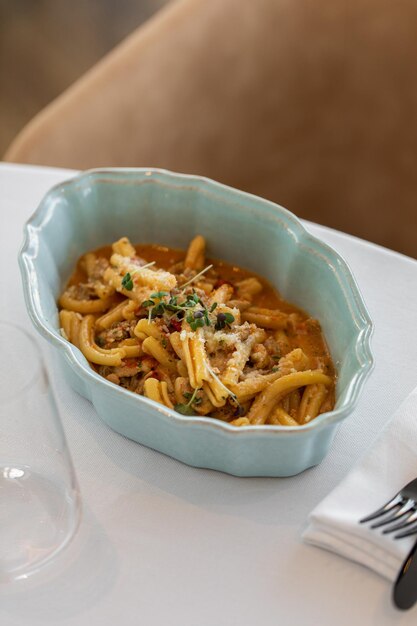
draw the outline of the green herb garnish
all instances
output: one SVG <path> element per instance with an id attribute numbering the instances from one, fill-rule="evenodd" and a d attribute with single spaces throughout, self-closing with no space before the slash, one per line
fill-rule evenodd
<path id="1" fill-rule="evenodd" d="M 175 411 L 176 411 L 184 415 L 194 415 L 194 412 L 191 407 L 187 404 L 185 404 L 179 403 L 174 406 Z"/>
<path id="2" fill-rule="evenodd" d="M 155 293 L 154 293 L 150 295 L 150 298 L 161 299 L 164 297 L 169 295 L 169 293 L 165 291 L 160 291 Z"/>
<path id="3" fill-rule="evenodd" d="M 209 318 L 207 309 L 204 308 L 203 310 L 199 310 L 191 312 L 186 316 L 186 320 L 190 326 L 193 331 L 197 330 L 197 328 L 204 327 L 204 325 L 210 326 L 211 323 Z"/>
<path id="4" fill-rule="evenodd" d="M 235 319 L 233 315 L 229 313 L 218 313 L 217 316 L 217 320 L 215 326 L 215 330 L 220 330 L 228 326 L 230 327 L 231 323 L 235 321 Z"/>
<path id="5" fill-rule="evenodd" d="M 178 320 L 182 319 L 185 315 L 186 320 L 190 325 L 191 329 L 194 331 L 198 328 L 211 325 L 209 314 L 213 310 L 213 306 L 209 311 L 204 305 L 198 294 L 194 292 L 185 296 L 186 299 L 182 302 L 178 302 L 178 296 L 171 296 L 167 302 L 161 299 L 169 295 L 169 293 L 161 291 L 150 295 L 150 299 L 142 302 L 142 307 L 148 309 L 149 313 L 148 318 L 150 322 L 152 318 L 160 317 L 169 312 L 177 315 Z M 198 303 L 202 308 L 196 310 Z M 170 315 L 170 319 L 175 316 Z"/>
<path id="6" fill-rule="evenodd" d="M 154 261 L 145 265 L 126 273 L 123 277 L 121 283 L 123 288 L 124 288 L 130 292 L 133 288 L 134 284 L 133 282 L 132 275 L 141 271 L 141 270 L 149 267 L 155 265 L 156 261 Z"/>
<path id="7" fill-rule="evenodd" d="M 178 301 L 178 297 L 176 296 L 171 296 L 167 304 L 166 302 L 165 305 L 166 310 L 174 312 L 177 312 L 179 309 L 177 301 Z"/>
<path id="8" fill-rule="evenodd" d="M 122 280 L 122 287 L 129 291 L 131 291 L 133 288 L 133 281 L 130 273 L 128 271 L 124 276 Z"/>
<path id="9" fill-rule="evenodd" d="M 152 317 L 157 317 L 162 316 L 165 311 L 165 306 L 163 302 L 160 302 L 153 307 L 152 312 Z"/>
<path id="10" fill-rule="evenodd" d="M 197 392 L 201 390 L 197 387 L 192 394 L 190 392 L 186 392 L 183 394 L 185 398 L 189 400 L 187 404 L 183 403 L 175 404 L 174 408 L 176 411 L 184 415 L 194 415 L 194 412 L 192 408 L 193 404 L 197 405 L 201 403 L 201 398 L 196 398 Z"/>
<path id="11" fill-rule="evenodd" d="M 189 400 L 193 398 L 194 395 L 194 400 L 191 402 L 195 405 L 197 405 L 201 404 L 202 398 L 196 397 L 195 391 L 194 393 L 188 392 L 184 392 L 183 394 L 185 398 Z"/>

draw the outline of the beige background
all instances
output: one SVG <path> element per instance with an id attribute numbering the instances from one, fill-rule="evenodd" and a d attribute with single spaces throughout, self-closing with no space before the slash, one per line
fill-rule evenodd
<path id="1" fill-rule="evenodd" d="M 32 117 L 79 77 L 128 34 L 160 8 L 166 4 L 166 0 L 0 0 L 0 154 L 3 154 L 15 135 Z"/>
<path id="2" fill-rule="evenodd" d="M 4 157 L 7 161 L 81 169 L 104 166 L 156 166 L 182 172 L 201 174 L 282 204 L 300 216 L 416 257 L 417 200 L 417 80 L 415 72 L 417 7 L 415 0 L 394 3 L 390 0 L 316 0 L 175 0 L 142 28 L 136 27 L 164 2 L 73 2 L 70 9 L 62 0 L 6 4 L 0 0 L 4 15 L 3 60 L 1 85 L 8 96 L 2 100 L 9 120 L 2 125 L 5 145 L 20 126 L 52 98 L 53 102 L 20 133 Z M 133 34 L 113 48 L 131 30 Z M 72 88 L 64 89 L 80 75 Z"/>

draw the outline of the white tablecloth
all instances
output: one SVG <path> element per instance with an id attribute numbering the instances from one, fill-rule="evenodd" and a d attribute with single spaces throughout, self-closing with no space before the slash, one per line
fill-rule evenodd
<path id="1" fill-rule="evenodd" d="M 318 466 L 296 477 L 284 479 L 241 479 L 210 471 L 191 468 L 126 439 L 107 428 L 87 401 L 75 394 L 58 375 L 56 390 L 63 420 L 81 488 L 84 508 L 81 528 L 71 547 L 37 578 L 0 588 L 0 626 L 77 625 L 122 626 L 228 626 L 311 625 L 330 626 L 416 624 L 417 609 L 401 615 L 390 606 L 390 585 L 374 573 L 334 555 L 302 543 L 299 537 L 309 511 L 338 483 L 373 440 L 381 427 L 417 382 L 417 262 L 374 245 L 310 223 L 306 226 L 340 252 L 347 260 L 355 274 L 376 327 L 373 343 L 376 367 L 353 414 L 342 424 L 328 457 Z M 74 174 L 66 170 L 2 165 L 0 169 L 1 261 L 0 284 L 1 316 L 31 328 L 25 309 L 16 258 L 22 235 L 22 226 L 49 187 Z"/>

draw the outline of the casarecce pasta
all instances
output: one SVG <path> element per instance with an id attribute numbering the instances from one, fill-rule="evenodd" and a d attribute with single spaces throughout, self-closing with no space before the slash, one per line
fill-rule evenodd
<path id="1" fill-rule="evenodd" d="M 67 287 L 59 299 L 61 332 L 64 338 L 79 348 L 94 369 L 109 381 L 185 415 L 202 415 L 227 422 L 237 427 L 249 427 L 255 425 L 297 427 L 306 424 L 334 406 L 335 371 L 318 322 L 284 300 L 266 280 L 241 268 L 206 258 L 206 240 L 198 234 L 190 243 L 186 252 L 155 245 L 133 245 L 126 236 L 105 248 L 87 253 L 80 259 Z"/>

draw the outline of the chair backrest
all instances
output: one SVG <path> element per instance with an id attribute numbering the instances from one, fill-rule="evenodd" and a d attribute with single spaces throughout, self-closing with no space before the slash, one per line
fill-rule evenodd
<path id="1" fill-rule="evenodd" d="M 156 166 L 205 175 L 277 201 L 301 216 L 360 236 L 417 257 L 415 230 L 417 223 L 417 76 L 416 72 L 417 46 L 417 3 L 413 0 L 363 0 L 349 3 L 344 0 L 183 0 L 173 3 L 139 29 L 40 114 L 16 138 L 4 158 L 11 161 L 79 168 L 106 166 Z"/>

